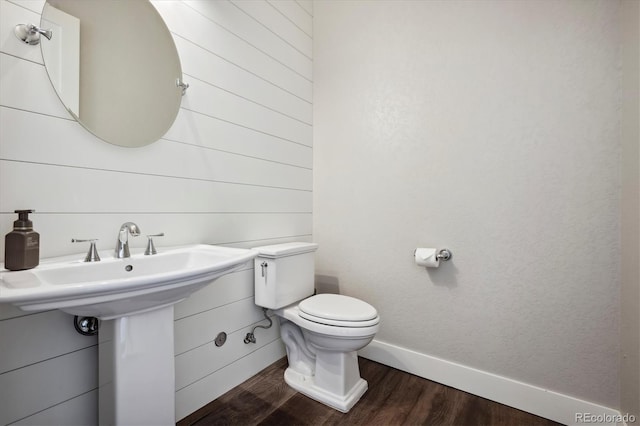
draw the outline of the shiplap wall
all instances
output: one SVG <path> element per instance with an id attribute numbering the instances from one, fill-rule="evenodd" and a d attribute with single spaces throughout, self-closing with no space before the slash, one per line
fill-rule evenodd
<path id="1" fill-rule="evenodd" d="M 11 33 L 17 23 L 39 23 L 43 0 L 0 0 L 0 234 L 10 232 L 15 209 L 34 208 L 34 227 L 41 235 L 41 258 L 81 252 L 86 248 L 72 245 L 71 238 L 98 238 L 100 250 L 111 250 L 120 224 L 134 220 L 145 233 L 166 232 L 165 238 L 157 240 L 158 247 L 202 242 L 244 247 L 296 240 L 311 241 L 312 223 L 312 13 L 311 0 L 231 2 L 224 0 L 192 1 L 158 1 L 153 3 L 171 30 L 182 62 L 184 81 L 191 84 L 172 129 L 159 141 L 146 147 L 134 149 L 121 148 L 98 140 L 70 118 L 49 84 L 39 47 L 24 46 Z M 0 424 L 94 424 L 97 420 L 97 339 L 78 335 L 72 328 L 72 316 L 58 311 L 28 314 L 7 305 L 0 305 Z M 244 270 L 225 276 L 176 307 L 175 340 L 176 364 L 176 417 L 182 418 L 284 355 L 277 328 L 257 331 L 258 344 L 246 346 L 242 341 L 247 331 L 261 319 L 262 311 L 253 305 L 253 267 L 249 264 Z M 212 342 L 220 330 L 228 333 L 227 343 L 219 349 Z M 130 241 L 133 248 L 142 251 L 145 241 L 141 238 Z M 0 240 L 0 252 L 4 253 L 4 239 Z"/>

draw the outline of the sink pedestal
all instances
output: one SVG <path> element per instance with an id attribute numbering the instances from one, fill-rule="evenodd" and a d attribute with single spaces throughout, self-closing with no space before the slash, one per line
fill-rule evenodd
<path id="1" fill-rule="evenodd" d="M 172 304 L 162 308 L 109 320 L 102 320 L 99 332 L 99 425 L 175 425 L 174 327 L 174 309 Z"/>

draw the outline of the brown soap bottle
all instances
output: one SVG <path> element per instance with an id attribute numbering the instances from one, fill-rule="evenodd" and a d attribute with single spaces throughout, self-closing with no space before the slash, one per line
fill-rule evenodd
<path id="1" fill-rule="evenodd" d="M 28 220 L 28 214 L 34 212 L 34 210 L 14 210 L 19 215 L 18 220 L 14 221 L 14 230 L 5 236 L 5 250 L 4 267 L 9 270 L 22 270 L 34 268 L 39 264 L 39 246 L 40 238 L 37 232 L 33 231 L 32 221 Z"/>

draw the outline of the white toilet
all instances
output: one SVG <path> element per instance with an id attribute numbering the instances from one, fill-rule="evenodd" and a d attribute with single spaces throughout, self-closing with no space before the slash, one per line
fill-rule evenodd
<path id="1" fill-rule="evenodd" d="M 356 351 L 369 344 L 379 329 L 379 317 L 375 308 L 365 302 L 355 298 L 334 294 L 314 294 L 314 253 L 319 245 L 313 243 L 287 243 L 254 248 L 260 253 L 255 260 L 255 305 L 271 309 L 280 318 L 281 336 L 286 348 L 289 365 L 284 376 L 286 383 L 304 395 L 345 413 L 349 411 L 366 391 L 368 386 L 366 381 L 360 377 Z"/>

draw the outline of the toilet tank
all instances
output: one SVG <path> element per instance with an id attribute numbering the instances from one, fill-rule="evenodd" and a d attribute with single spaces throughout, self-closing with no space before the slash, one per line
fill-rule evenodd
<path id="1" fill-rule="evenodd" d="M 318 247 L 317 243 L 294 242 L 259 247 L 253 248 L 260 253 L 254 260 L 255 270 L 254 274 L 255 294 L 255 305 L 271 309 L 278 309 L 304 299 L 314 294 L 314 254 Z"/>

